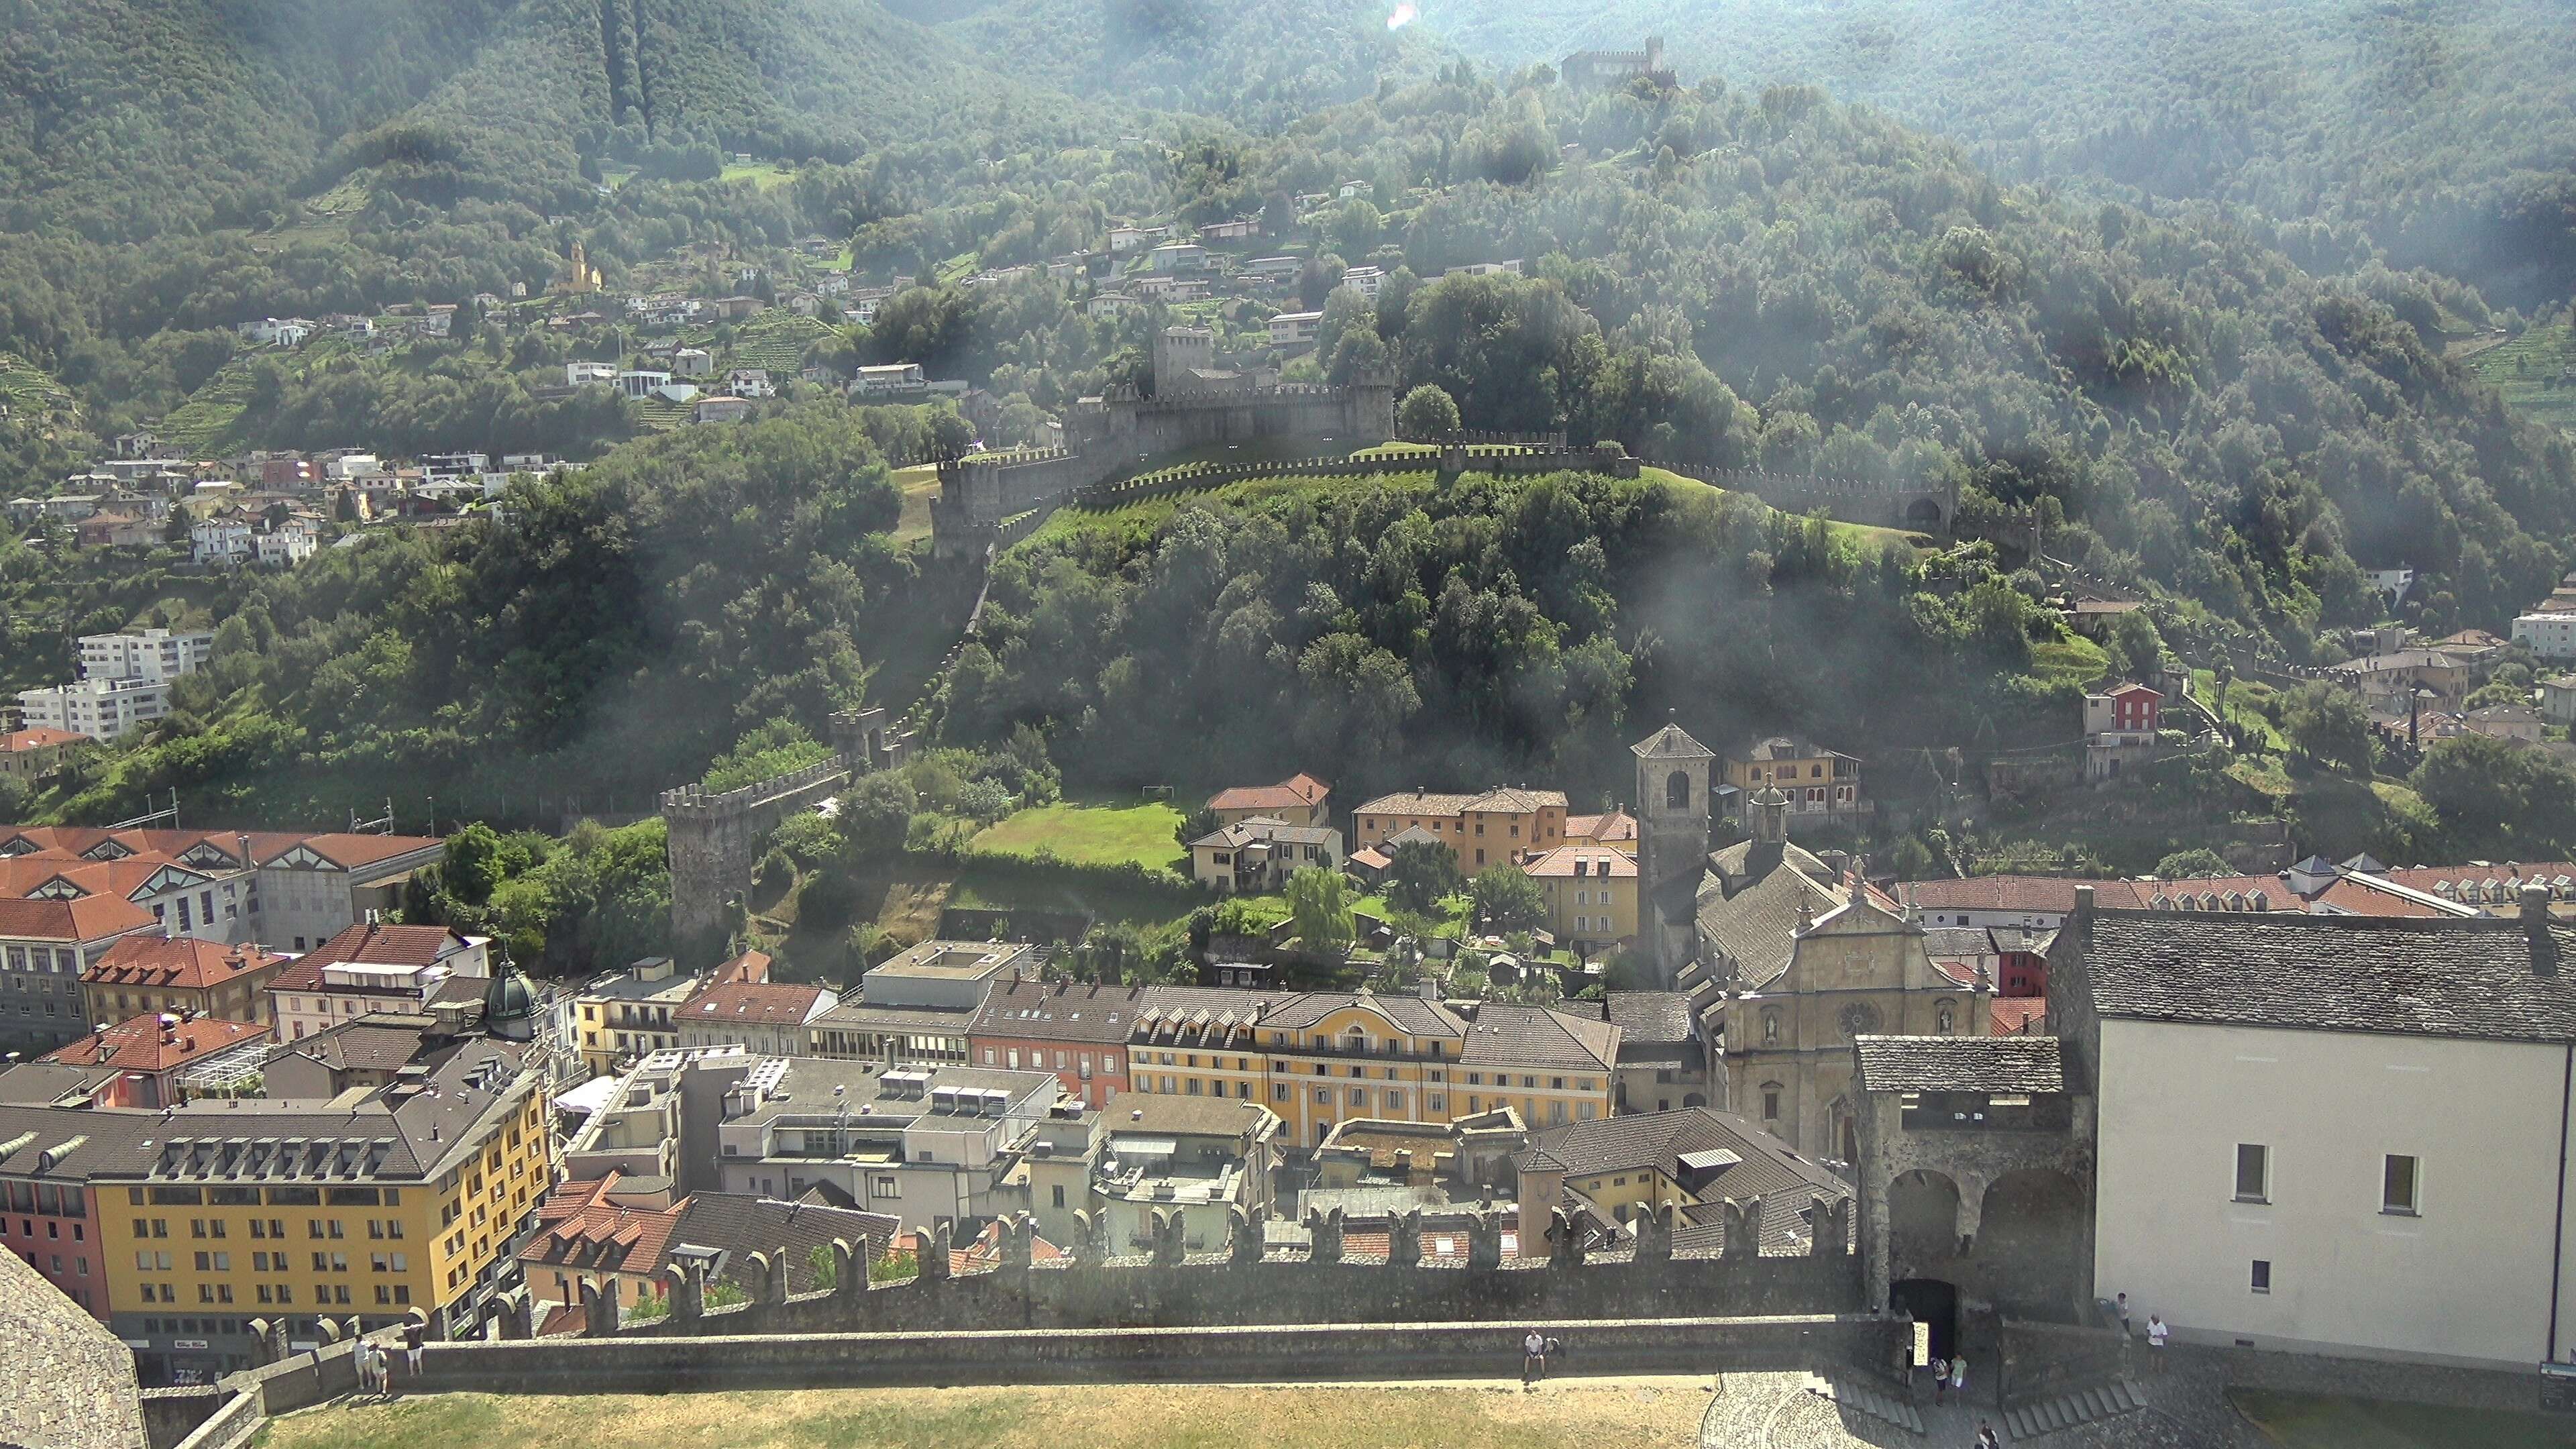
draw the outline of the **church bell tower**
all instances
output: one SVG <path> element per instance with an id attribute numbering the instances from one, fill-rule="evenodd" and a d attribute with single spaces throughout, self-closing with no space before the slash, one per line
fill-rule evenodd
<path id="1" fill-rule="evenodd" d="M 1713 753 L 1673 723 L 1631 747 L 1637 762 L 1637 795 L 1640 830 L 1639 879 L 1639 946 L 1651 962 L 1660 983 L 1668 987 L 1691 955 L 1695 930 L 1695 899 L 1708 851 Z"/>

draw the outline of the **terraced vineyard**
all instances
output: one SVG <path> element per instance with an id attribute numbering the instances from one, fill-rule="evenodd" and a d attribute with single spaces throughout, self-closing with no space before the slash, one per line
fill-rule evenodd
<path id="1" fill-rule="evenodd" d="M 792 377 L 801 368 L 805 351 L 816 342 L 831 335 L 832 328 L 815 319 L 801 316 L 782 308 L 770 308 L 758 314 L 745 325 L 727 361 L 727 367 L 767 369 L 774 377 Z"/>
<path id="2" fill-rule="evenodd" d="M 2505 343 L 2478 353 L 2468 360 L 2469 367 L 2502 391 L 2508 404 L 2528 416 L 2566 428 L 2576 428 L 2576 327 L 2565 324 L 2546 328 L 2534 328 Z"/>
<path id="3" fill-rule="evenodd" d="M 156 429 L 166 447 L 183 455 L 208 456 L 244 446 L 240 431 L 251 392 L 250 362 L 246 355 L 227 363 L 193 393 L 186 402 L 163 417 Z"/>

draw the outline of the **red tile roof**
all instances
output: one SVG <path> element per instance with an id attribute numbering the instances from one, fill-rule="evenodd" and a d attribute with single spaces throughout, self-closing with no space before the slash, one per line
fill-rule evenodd
<path id="1" fill-rule="evenodd" d="M 1309 775 L 1301 773 L 1275 785 L 1258 787 L 1234 787 L 1221 791 L 1208 802 L 1208 809 L 1221 811 L 1240 810 L 1309 810 L 1328 795 L 1329 786 Z"/>
<path id="2" fill-rule="evenodd" d="M 93 895 L 71 900 L 0 899 L 0 937 L 85 943 L 107 940 L 157 924 L 151 913 L 117 896 Z"/>
<path id="3" fill-rule="evenodd" d="M 64 1046 L 40 1060 L 80 1066 L 107 1066 L 126 1071 L 153 1073 L 164 1072 L 247 1041 L 264 1040 L 271 1034 L 269 1026 L 210 1018 L 197 1018 L 165 1024 L 159 1014 L 146 1013 Z"/>
<path id="4" fill-rule="evenodd" d="M 123 937 L 83 973 L 84 982 L 105 985 L 129 985 L 202 990 L 276 965 L 288 959 L 254 945 L 231 945 L 194 939 L 141 934 Z"/>
<path id="5" fill-rule="evenodd" d="M 156 852 L 134 854 L 111 861 L 96 861 L 56 851 L 42 851 L 0 859 L 0 896 L 24 897 L 58 878 L 87 895 L 109 895 L 127 899 L 163 867 L 173 864 L 169 857 Z"/>
<path id="6" fill-rule="evenodd" d="M 820 987 L 758 981 L 734 981 L 711 985 L 686 1001 L 675 1016 L 675 1022 L 787 1025 L 801 1024 L 811 1018 L 825 993 Z"/>
<path id="7" fill-rule="evenodd" d="M 1991 1033 L 1997 1035 L 2012 1035 L 2038 1031 L 2046 1012 L 2046 999 L 2038 997 L 1992 998 L 1990 1013 Z"/>
<path id="8" fill-rule="evenodd" d="M 1524 873 L 1533 877 L 1575 877 L 1577 862 L 1584 862 L 1583 875 L 1590 878 L 1607 877 L 1635 879 L 1639 866 L 1634 858 L 1607 846 L 1576 844 L 1550 849 L 1526 862 L 1523 867 Z"/>
<path id="9" fill-rule="evenodd" d="M 1639 829 L 1637 820 L 1619 808 L 1603 814 L 1591 815 L 1568 815 L 1564 831 L 1569 840 L 1586 843 L 1603 844 L 1637 840 Z"/>
<path id="10" fill-rule="evenodd" d="M 463 938 L 446 926 L 358 923 L 342 930 L 280 972 L 270 983 L 270 990 L 307 990 L 319 984 L 325 965 L 354 963 L 426 966 L 451 953 L 450 941 L 462 948 Z"/>
<path id="11" fill-rule="evenodd" d="M 78 733 L 39 727 L 31 728 L 0 735 L 0 749 L 12 753 L 24 752 L 63 744 L 93 742 L 92 737 Z"/>

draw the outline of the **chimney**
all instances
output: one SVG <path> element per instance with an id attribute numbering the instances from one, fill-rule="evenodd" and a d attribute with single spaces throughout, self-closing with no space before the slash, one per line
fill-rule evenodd
<path id="1" fill-rule="evenodd" d="M 2523 885 L 2520 894 L 2520 916 L 2529 944 L 2534 975 L 2554 978 L 2558 974 L 2557 945 L 2548 905 L 2548 888 L 2535 882 Z"/>
<path id="2" fill-rule="evenodd" d="M 2075 906 L 2070 921 L 2075 926 L 2079 942 L 2090 944 L 2096 907 L 2096 889 L 2090 883 L 2075 886 Z"/>

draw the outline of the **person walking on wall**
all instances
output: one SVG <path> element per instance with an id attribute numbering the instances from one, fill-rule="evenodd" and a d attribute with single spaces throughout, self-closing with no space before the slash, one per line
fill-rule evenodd
<path id="1" fill-rule="evenodd" d="M 425 1325 L 417 1319 L 406 1322 L 402 1331 L 407 1378 L 415 1382 L 422 1374 L 425 1350 Z"/>
<path id="2" fill-rule="evenodd" d="M 2125 1339 L 2132 1336 L 2131 1311 L 2127 1295 L 2123 1292 L 2117 1295 L 2115 1307 L 2121 1330 Z"/>
<path id="3" fill-rule="evenodd" d="M 1988 1421 L 1980 1420 L 1974 1449 L 2001 1449 L 2000 1441 Z"/>
<path id="4" fill-rule="evenodd" d="M 1528 1387 L 1538 1378 L 1543 1377 L 1545 1364 L 1545 1338 L 1533 1328 L 1524 1338 L 1524 1356 L 1523 1379 L 1524 1386 Z"/>
<path id="5" fill-rule="evenodd" d="M 1951 1391 L 1965 1401 L 1965 1382 L 1966 1370 L 1964 1353 L 1957 1353 L 1951 1358 L 1949 1385 Z"/>
<path id="6" fill-rule="evenodd" d="M 1947 1358 L 1935 1357 L 1932 1362 L 1932 1374 L 1935 1384 L 1935 1405 L 1946 1404 L 1950 1367 Z"/>

